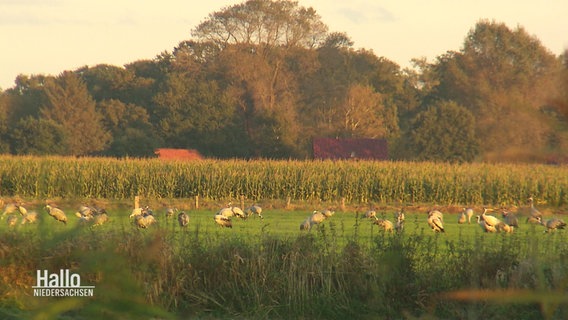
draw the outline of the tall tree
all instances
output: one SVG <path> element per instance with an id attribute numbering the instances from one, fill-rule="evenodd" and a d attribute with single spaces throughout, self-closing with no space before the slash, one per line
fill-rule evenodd
<path id="1" fill-rule="evenodd" d="M 313 8 L 299 7 L 297 1 L 279 0 L 249 0 L 243 3 L 227 7 L 220 11 L 212 13 L 209 17 L 192 31 L 192 35 L 201 41 L 214 43 L 222 49 L 231 44 L 239 44 L 256 45 L 260 47 L 273 47 L 277 46 L 292 47 L 298 46 L 310 48 L 315 48 L 326 37 L 327 27 Z"/>
<path id="2" fill-rule="evenodd" d="M 99 102 L 96 107 L 102 116 L 104 128 L 112 134 L 112 140 L 107 150 L 103 154 L 114 156 L 147 157 L 154 156 L 154 150 L 162 145 L 162 141 L 156 134 L 152 125 L 149 120 L 149 116 L 145 108 L 131 104 L 125 104 L 119 100 L 112 99 Z"/>
<path id="3" fill-rule="evenodd" d="M 337 122 L 337 127 L 336 136 L 370 138 L 385 138 L 387 129 L 384 124 L 384 108 L 382 96 L 374 91 L 371 86 L 353 85 L 349 90 L 342 105 L 337 108 L 339 118 Z"/>
<path id="4" fill-rule="evenodd" d="M 29 116 L 19 120 L 13 127 L 9 134 L 13 145 L 12 147 L 13 153 L 21 155 L 64 155 L 68 154 L 68 150 L 67 141 L 69 140 L 66 135 L 65 130 L 62 126 L 51 120 L 39 119 Z"/>
<path id="5" fill-rule="evenodd" d="M 240 4 L 228 7 L 212 14 L 192 31 L 192 35 L 201 43 L 212 44 L 218 48 L 218 53 L 209 72 L 218 75 L 217 79 L 230 95 L 249 142 L 250 156 L 273 157 L 282 157 L 297 156 L 301 154 L 297 109 L 298 89 L 295 68 L 308 62 L 299 52 L 303 49 L 315 48 L 325 39 L 327 28 L 313 9 L 301 7 L 294 1 L 280 1 L 250 0 Z M 208 53 L 216 51 L 208 49 Z"/>
<path id="6" fill-rule="evenodd" d="M 54 121 L 63 127 L 67 135 L 67 143 L 70 155 L 88 155 L 103 150 L 107 145 L 110 139 L 110 134 L 103 128 L 101 116 L 97 111 L 95 107 L 96 105 L 89 93 L 86 86 L 74 72 L 64 72 L 56 78 L 46 82 L 44 89 L 46 100 L 40 111 L 42 118 Z"/>
<path id="7" fill-rule="evenodd" d="M 226 95 L 221 91 L 216 82 L 203 79 L 194 79 L 189 74 L 172 72 L 162 89 L 154 98 L 155 107 L 153 117 L 157 120 L 157 132 L 170 147 L 195 148 L 204 154 L 216 156 L 229 156 L 228 152 L 237 152 L 233 155 L 243 156 L 247 154 L 237 151 L 237 146 L 246 147 L 246 141 L 243 137 L 242 130 L 236 126 L 234 115 L 235 110 Z"/>
<path id="8" fill-rule="evenodd" d="M 457 162 L 472 161 L 478 154 L 479 143 L 475 135 L 475 119 L 471 112 L 462 106 L 450 101 L 441 101 L 429 106 L 427 109 L 419 113 L 412 122 L 412 129 L 410 133 L 410 143 L 408 147 L 412 149 L 414 153 L 414 158 L 420 160 Z"/>
<path id="9" fill-rule="evenodd" d="M 439 57 L 437 62 L 433 67 L 439 78 L 439 83 L 433 91 L 437 98 L 452 100 L 469 109 L 477 119 L 477 135 L 484 141 L 482 148 L 487 157 L 501 156 L 507 149 L 542 151 L 548 144 L 548 137 L 553 130 L 550 126 L 548 117 L 542 111 L 559 69 L 557 58 L 543 46 L 538 39 L 530 35 L 521 27 L 512 30 L 502 23 L 479 21 L 466 37 L 463 48 L 460 52 L 450 52 Z"/>

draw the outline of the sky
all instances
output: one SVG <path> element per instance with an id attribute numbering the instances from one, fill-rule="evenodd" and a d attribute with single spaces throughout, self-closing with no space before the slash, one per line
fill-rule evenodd
<path id="1" fill-rule="evenodd" d="M 0 0 L 0 89 L 12 88 L 17 75 L 57 75 L 64 71 L 100 64 L 108 64 L 120 66 L 139 60 L 152 59 L 164 51 L 170 51 L 182 41 L 191 39 L 191 31 L 210 14 L 232 5 L 244 2 L 243 0 L 21 0 Z M 430 61 L 450 50 L 459 51 L 467 34 L 482 18 L 504 23 L 511 29 L 521 26 L 530 34 L 538 38 L 553 54 L 560 55 L 568 46 L 568 0 L 527 1 L 523 0 L 354 0 L 345 1 L 325 0 L 297 0 L 300 6 L 314 8 L 330 31 L 345 32 L 354 42 L 354 47 L 367 49 L 398 64 L 403 68 L 411 66 L 410 59 L 424 57 Z"/>

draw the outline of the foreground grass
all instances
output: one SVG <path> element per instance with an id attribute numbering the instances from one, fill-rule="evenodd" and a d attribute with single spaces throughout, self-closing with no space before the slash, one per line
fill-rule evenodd
<path id="1" fill-rule="evenodd" d="M 0 231 L 0 318 L 73 319 L 102 318 L 141 319 L 196 318 L 309 319 L 433 317 L 459 319 L 476 318 L 563 319 L 568 317 L 566 292 L 568 287 L 568 245 L 566 232 L 543 234 L 543 229 L 524 225 L 514 234 L 483 234 L 477 225 L 458 225 L 454 216 L 446 218 L 446 234 L 433 234 L 426 225 L 424 213 L 408 213 L 405 231 L 401 234 L 384 234 L 368 221 L 359 219 L 354 212 L 338 213 L 320 227 L 308 233 L 299 231 L 299 223 L 308 215 L 308 211 L 267 211 L 263 220 L 234 221 L 234 229 L 222 229 L 213 224 L 211 210 L 191 211 L 191 224 L 187 230 L 181 230 L 174 221 L 160 217 L 158 227 L 140 231 L 130 224 L 126 211 L 113 212 L 111 223 L 98 228 L 81 228 L 70 214 L 70 225 L 61 225 L 46 215 L 38 225 L 21 226 L 14 230 L 2 225 Z M 96 285 L 95 296 L 91 298 L 35 298 L 31 296 L 37 269 L 56 271 L 67 268 L 81 275 L 82 283 Z"/>

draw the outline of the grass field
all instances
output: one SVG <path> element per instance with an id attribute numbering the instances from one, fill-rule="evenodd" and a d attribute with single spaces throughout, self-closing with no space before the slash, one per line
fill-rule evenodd
<path id="1" fill-rule="evenodd" d="M 474 206 L 478 214 L 484 206 L 522 212 L 530 195 L 547 218 L 564 216 L 568 203 L 568 166 L 329 161 L 211 160 L 191 162 L 130 159 L 0 156 L 0 196 L 5 203 L 20 202 L 29 210 L 36 210 L 42 216 L 38 224 L 8 227 L 5 219 L 0 222 L 0 319 L 362 319 L 438 318 L 443 319 L 568 319 L 568 252 L 567 229 L 545 234 L 543 226 L 531 226 L 524 223 L 512 234 L 486 234 L 477 224 L 457 225 L 457 214 L 463 206 Z M 82 283 L 95 286 L 94 297 L 34 297 L 32 287 L 36 284 L 37 270 L 56 272 L 64 269 L 80 275 Z M 213 214 L 229 201 L 261 204 L 265 218 L 234 219 L 232 229 L 219 228 L 213 221 Z M 407 214 L 403 233 L 385 233 L 360 215 L 373 205 L 380 216 L 393 220 L 394 212 L 404 205 Z M 82 203 L 107 208 L 110 223 L 94 228 L 80 225 L 74 213 Z M 135 195 L 154 210 L 159 222 L 147 229 L 138 229 L 129 218 Z M 298 226 L 312 211 L 333 207 L 335 215 L 309 232 L 302 232 Z M 445 233 L 435 234 L 426 224 L 426 212 L 437 207 L 444 213 Z M 182 230 L 174 221 L 163 218 L 167 206 L 183 209 L 190 215 L 190 226 Z M 42 209 L 47 202 L 57 204 L 69 216 L 67 226 L 54 220 Z"/>
<path id="2" fill-rule="evenodd" d="M 564 230 L 545 235 L 543 227 L 523 224 L 512 234 L 485 234 L 477 224 L 457 225 L 456 207 L 445 207 L 445 234 L 435 234 L 426 223 L 427 207 L 407 208 L 405 227 L 402 234 L 386 234 L 359 215 L 365 210 L 355 206 L 339 212 L 309 232 L 299 231 L 299 225 L 319 204 L 303 204 L 292 209 L 272 207 L 263 211 L 264 219 L 253 217 L 246 220 L 233 219 L 233 229 L 220 228 L 213 221 L 215 203 L 198 210 L 191 210 L 191 201 L 171 200 L 191 215 L 189 227 L 182 230 L 174 219 L 166 219 L 164 207 L 169 201 L 162 199 L 151 204 L 159 223 L 147 229 L 137 229 L 128 217 L 131 209 L 123 202 L 101 201 L 109 207 L 110 223 L 96 228 L 80 227 L 71 201 L 64 208 L 70 221 L 65 226 L 47 215 L 39 204 L 27 208 L 41 212 L 41 222 L 9 229 L 4 222 L 0 226 L 0 318 L 73 319 L 100 317 L 135 319 L 202 318 L 206 319 L 247 318 L 256 319 L 279 318 L 283 319 L 394 318 L 425 317 L 463 319 L 473 318 L 562 319 L 567 317 L 568 261 L 568 236 Z M 37 269 L 59 270 L 67 268 L 81 274 L 83 282 L 95 285 L 95 296 L 91 298 L 48 298 L 30 296 Z M 392 221 L 396 206 L 379 207 L 378 213 Z M 559 211 L 545 210 L 550 217 Z"/>

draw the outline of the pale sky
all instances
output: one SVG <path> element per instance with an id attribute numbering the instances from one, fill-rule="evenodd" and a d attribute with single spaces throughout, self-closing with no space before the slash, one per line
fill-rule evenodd
<path id="1" fill-rule="evenodd" d="M 139 60 L 151 59 L 162 52 L 171 51 L 180 42 L 191 38 L 190 32 L 211 13 L 244 0 L 56 0 L 0 0 L 0 89 L 6 89 L 14 86 L 14 80 L 18 74 L 30 75 L 35 74 L 57 75 L 66 70 L 73 70 L 86 65 L 108 64 L 120 66 Z M 459 50 L 467 34 L 481 18 L 504 23 L 512 29 L 522 25 L 528 33 L 540 39 L 543 45 L 556 55 L 560 55 L 568 46 L 568 0 L 529 1 L 525 0 L 328 0 L 297 0 L 301 6 L 314 8 L 331 31 L 345 32 L 354 42 L 354 48 L 372 49 L 377 56 L 383 56 L 404 68 L 409 66 L 412 58 L 425 57 L 430 61 L 449 50 Z"/>

